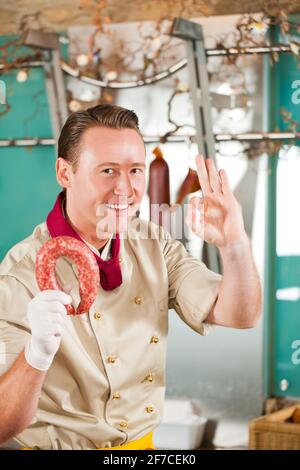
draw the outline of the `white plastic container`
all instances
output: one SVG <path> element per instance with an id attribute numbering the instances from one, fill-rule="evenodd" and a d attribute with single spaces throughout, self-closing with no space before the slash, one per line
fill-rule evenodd
<path id="1" fill-rule="evenodd" d="M 166 400 L 163 420 L 154 433 L 154 443 L 156 448 L 161 449 L 167 449 L 188 450 L 197 449 L 201 444 L 203 439 L 207 418 L 200 416 L 200 410 L 197 402 L 186 400 Z"/>

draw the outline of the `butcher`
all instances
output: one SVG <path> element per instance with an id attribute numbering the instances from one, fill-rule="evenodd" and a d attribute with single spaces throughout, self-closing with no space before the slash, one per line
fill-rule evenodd
<path id="1" fill-rule="evenodd" d="M 217 170 L 212 160 L 196 156 L 197 170 L 203 196 L 190 199 L 187 222 L 196 235 L 217 247 L 222 266 L 222 276 L 208 269 L 204 263 L 188 254 L 184 246 L 161 227 L 139 217 L 139 208 L 145 192 L 145 147 L 139 128 L 137 116 L 133 111 L 113 105 L 98 105 L 92 108 L 72 113 L 68 118 L 59 137 L 56 177 L 61 189 L 44 221 L 34 228 L 33 233 L 10 249 L 0 266 L 0 443 L 8 446 L 41 450 L 153 449 L 152 433 L 161 420 L 165 393 L 165 361 L 169 309 L 178 314 L 182 321 L 199 334 L 204 335 L 215 325 L 241 329 L 255 327 L 261 312 L 261 288 L 249 240 L 246 234 L 239 205 L 232 192 L 225 171 Z M 40 290 L 36 273 L 49 268 L 51 250 L 42 258 L 36 256 L 50 240 L 56 262 L 54 277 L 60 287 Z M 88 279 L 78 273 L 89 269 L 85 262 L 91 252 L 99 274 L 93 304 L 78 314 L 69 315 L 71 309 L 73 313 L 94 287 L 92 274 Z M 70 243 L 62 254 L 58 240 L 73 240 L 86 249 L 74 260 L 71 251 L 81 251 Z"/>

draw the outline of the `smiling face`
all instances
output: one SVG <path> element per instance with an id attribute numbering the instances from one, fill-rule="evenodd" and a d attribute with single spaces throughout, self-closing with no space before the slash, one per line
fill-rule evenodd
<path id="1" fill-rule="evenodd" d="M 70 164 L 64 158 L 58 158 L 56 165 L 57 179 L 60 185 L 66 188 L 67 194 L 67 212 L 69 220 L 81 237 L 92 244 L 97 248 L 101 248 L 111 233 L 122 232 L 126 230 L 128 221 L 136 214 L 145 192 L 145 147 L 141 137 L 136 130 L 128 128 L 117 129 L 97 126 L 89 128 L 81 135 L 79 157 L 75 172 Z"/>

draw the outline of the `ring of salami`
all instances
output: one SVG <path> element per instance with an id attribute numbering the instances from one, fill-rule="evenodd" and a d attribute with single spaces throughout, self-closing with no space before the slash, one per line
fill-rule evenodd
<path id="1" fill-rule="evenodd" d="M 88 312 L 96 298 L 100 280 L 99 269 L 95 258 L 91 250 L 82 242 L 70 236 L 60 236 L 47 241 L 38 251 L 36 257 L 36 267 L 35 269 L 37 282 L 40 290 L 54 289 L 55 290 L 63 290 L 56 277 L 55 268 L 56 262 L 58 258 L 64 256 L 70 258 L 77 266 L 78 270 L 79 292 L 81 300 L 76 310 L 71 304 L 65 306 L 69 315 L 74 315 Z"/>

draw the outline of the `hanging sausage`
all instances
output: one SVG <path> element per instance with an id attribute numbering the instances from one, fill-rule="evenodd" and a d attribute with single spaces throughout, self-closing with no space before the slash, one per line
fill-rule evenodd
<path id="1" fill-rule="evenodd" d="M 169 230 L 170 224 L 170 212 L 169 214 L 170 198 L 169 173 L 169 168 L 167 163 L 163 157 L 163 154 L 160 148 L 156 147 L 153 151 L 155 158 L 150 165 L 149 182 L 150 212 L 150 220 L 155 223 L 163 227 L 167 230 Z M 162 205 L 167 205 L 168 207 Z"/>
<path id="2" fill-rule="evenodd" d="M 185 197 L 189 194 L 197 191 L 201 189 L 198 175 L 196 171 L 190 168 L 189 169 L 188 173 L 179 190 L 177 195 L 176 204 L 182 204 L 184 201 Z"/>

